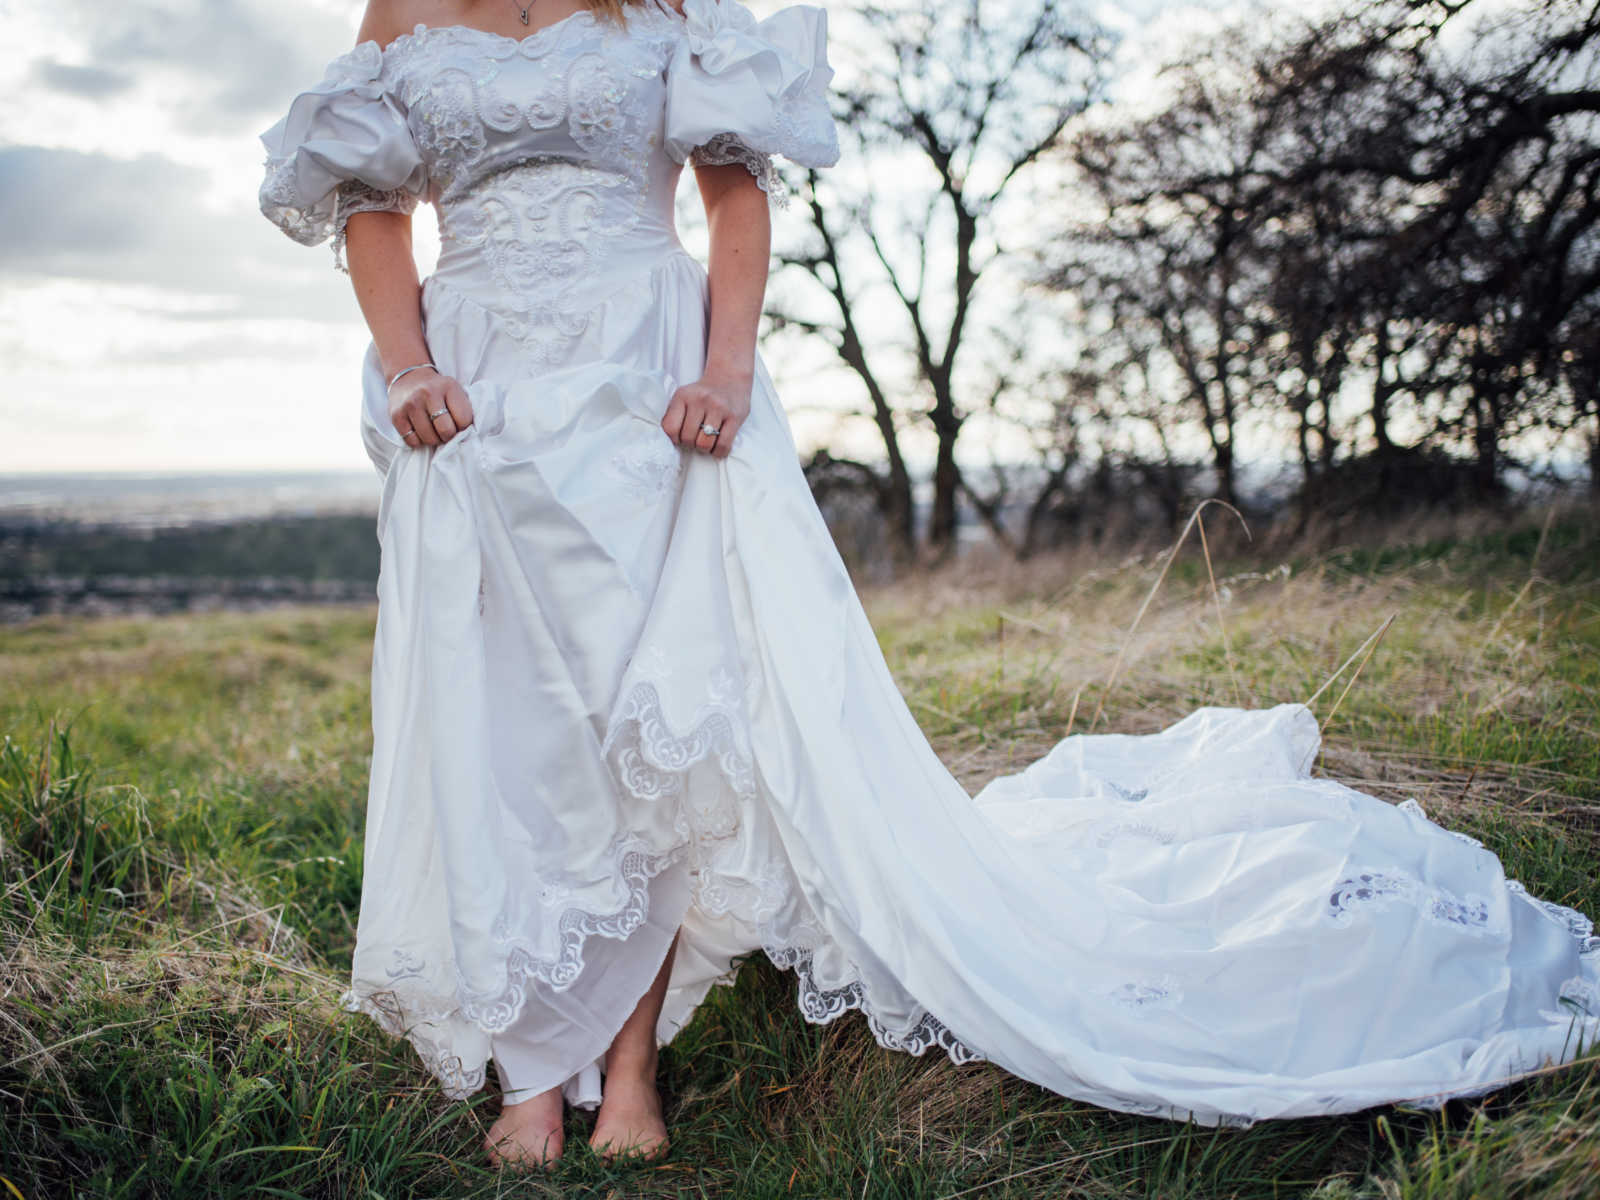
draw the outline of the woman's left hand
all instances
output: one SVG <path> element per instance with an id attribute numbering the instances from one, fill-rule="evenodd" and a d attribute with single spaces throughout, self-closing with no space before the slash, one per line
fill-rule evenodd
<path id="1" fill-rule="evenodd" d="M 696 381 L 679 387 L 673 395 L 661 422 L 662 429 L 677 443 L 705 452 L 716 458 L 725 458 L 731 449 L 734 437 L 750 411 L 752 377 L 708 373 Z M 717 430 L 715 435 L 702 432 L 703 423 Z"/>

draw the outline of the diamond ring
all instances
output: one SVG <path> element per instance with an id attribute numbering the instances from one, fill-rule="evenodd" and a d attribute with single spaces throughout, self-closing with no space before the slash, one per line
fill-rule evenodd
<path id="1" fill-rule="evenodd" d="M 438 411 L 430 414 L 430 417 L 435 420 L 448 414 L 448 406 L 442 408 Z"/>
<path id="2" fill-rule="evenodd" d="M 710 436 L 715 437 L 720 434 L 720 428 L 713 426 L 708 423 L 702 422 L 699 428 L 701 433 Z"/>

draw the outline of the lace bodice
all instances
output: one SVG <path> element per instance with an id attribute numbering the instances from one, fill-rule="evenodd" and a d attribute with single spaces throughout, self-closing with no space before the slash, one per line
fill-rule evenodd
<path id="1" fill-rule="evenodd" d="M 312 245 L 334 236 L 336 253 L 349 214 L 377 209 L 407 212 L 426 199 L 439 208 L 442 238 L 476 244 L 508 235 L 523 245 L 578 242 L 654 220 L 670 228 L 672 195 L 683 162 L 743 163 L 779 203 L 784 191 L 772 155 L 815 167 L 837 162 L 838 144 L 827 102 L 826 18 L 822 9 L 793 5 L 760 22 L 736 0 L 685 0 L 682 15 L 659 0 L 627 6 L 624 25 L 585 9 L 519 39 L 465 26 L 418 26 L 383 48 L 368 41 L 332 61 L 321 84 L 296 98 L 287 116 L 262 137 L 269 153 L 260 198 L 263 212 L 295 240 Z"/>

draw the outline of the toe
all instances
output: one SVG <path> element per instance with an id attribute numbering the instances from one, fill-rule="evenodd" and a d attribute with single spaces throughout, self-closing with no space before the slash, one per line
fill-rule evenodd
<path id="1" fill-rule="evenodd" d="M 604 1134 L 591 1137 L 590 1144 L 600 1156 L 609 1160 L 653 1160 L 665 1154 L 668 1148 L 668 1140 L 664 1135 L 648 1133 L 636 1133 L 632 1136 L 619 1138 Z"/>
<path id="2" fill-rule="evenodd" d="M 498 1167 L 549 1166 L 562 1155 L 564 1139 L 561 1129 L 539 1134 L 529 1130 L 519 1133 L 512 1131 L 498 1132 L 492 1129 L 484 1144 L 491 1162 Z"/>

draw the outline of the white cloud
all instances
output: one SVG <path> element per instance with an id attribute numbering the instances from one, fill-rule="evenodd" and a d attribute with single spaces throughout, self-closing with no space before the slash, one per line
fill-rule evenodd
<path id="1" fill-rule="evenodd" d="M 28 435 L 0 447 L 0 471 L 38 470 L 366 466 L 353 421 L 364 332 L 347 277 L 334 272 L 329 249 L 296 246 L 262 218 L 256 205 L 263 153 L 256 135 L 354 39 L 360 0 L 137 0 L 116 6 L 77 0 L 23 0 L 0 8 L 0 34 L 15 51 L 0 63 L 0 338 L 18 383 L 11 402 Z"/>

